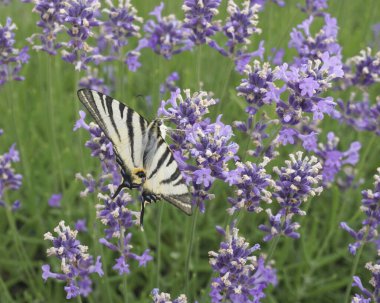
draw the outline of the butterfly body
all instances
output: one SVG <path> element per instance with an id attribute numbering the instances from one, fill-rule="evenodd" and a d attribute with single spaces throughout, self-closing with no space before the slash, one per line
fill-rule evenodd
<path id="1" fill-rule="evenodd" d="M 123 188 L 142 188 L 142 216 L 145 202 L 155 202 L 160 199 L 164 199 L 179 208 L 187 214 L 191 216 L 192 212 L 191 196 L 188 188 L 185 183 L 176 161 L 168 145 L 164 139 L 167 129 L 160 120 L 155 120 L 150 123 L 144 118 L 133 110 L 122 103 L 110 97 L 96 91 L 87 89 L 82 89 L 78 91 L 78 97 L 82 103 L 87 109 L 108 138 L 112 142 L 117 162 L 119 164 L 121 173 L 123 180 L 116 190 L 112 198 L 115 198 Z"/>

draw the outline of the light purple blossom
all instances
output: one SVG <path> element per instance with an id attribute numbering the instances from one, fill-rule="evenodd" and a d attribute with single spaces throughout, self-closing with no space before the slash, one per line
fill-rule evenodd
<path id="1" fill-rule="evenodd" d="M 86 219 L 78 219 L 75 224 L 75 230 L 77 230 L 79 232 L 87 232 Z"/>
<path id="2" fill-rule="evenodd" d="M 50 207 L 55 208 L 59 208 L 61 206 L 62 194 L 53 194 L 49 199 L 48 204 Z"/>
<path id="3" fill-rule="evenodd" d="M 102 93 L 108 95 L 110 94 L 110 89 L 105 83 L 104 79 L 98 77 L 98 69 L 95 69 L 90 67 L 86 69 L 86 76 L 82 77 L 79 82 L 79 86 L 82 88 L 86 88 L 101 92 Z"/>
<path id="4" fill-rule="evenodd" d="M 249 162 L 244 163 L 238 162 L 236 164 L 237 168 L 228 174 L 234 176 L 229 183 L 237 188 L 235 191 L 236 198 L 229 198 L 228 200 L 232 207 L 228 210 L 230 214 L 239 209 L 243 208 L 250 212 L 258 212 L 262 211 L 261 202 L 270 203 L 272 202 L 271 197 L 270 187 L 274 186 L 274 182 L 269 174 L 267 174 L 265 167 L 269 161 L 265 156 L 263 160 L 260 164 L 256 164 Z"/>
<path id="5" fill-rule="evenodd" d="M 51 55 L 56 55 L 58 49 L 62 46 L 60 42 L 57 41 L 57 36 L 60 32 L 64 30 L 63 21 L 64 23 L 64 16 L 62 13 L 65 7 L 65 2 L 62 0 L 35 0 L 35 6 L 32 11 L 40 15 L 40 19 L 36 25 L 42 28 L 42 33 L 34 34 L 29 38 L 27 40 L 33 45 L 33 49 L 37 50 L 41 50 L 46 52 Z M 41 45 L 34 44 L 36 39 L 39 39 Z"/>
<path id="6" fill-rule="evenodd" d="M 29 59 L 28 46 L 21 49 L 15 48 L 15 34 L 14 32 L 17 28 L 15 24 L 12 19 L 8 17 L 5 25 L 0 24 L 0 86 L 4 85 L 6 82 L 14 80 L 19 81 L 24 80 L 24 77 L 20 76 L 20 72 L 23 65 L 27 63 Z"/>
<path id="7" fill-rule="evenodd" d="M 165 83 L 160 85 L 160 94 L 163 95 L 167 92 L 173 92 L 177 91 L 178 88 L 176 82 L 179 81 L 180 78 L 178 73 L 177 72 L 173 72 L 165 79 Z"/>
<path id="8" fill-rule="evenodd" d="M 10 147 L 9 151 L 1 155 L 0 156 L 0 206 L 8 207 L 6 202 L 10 203 L 10 201 L 4 201 L 6 191 L 10 190 L 14 191 L 19 189 L 22 184 L 22 175 L 17 173 L 12 165 L 20 161 L 19 152 L 15 147 L 15 143 Z M 12 207 L 16 211 L 20 205 L 20 201 L 14 201 Z M 0 128 L 0 136 L 3 132 Z"/>
<path id="9" fill-rule="evenodd" d="M 323 16 L 323 10 L 327 9 L 328 7 L 327 0 L 306 0 L 305 6 L 302 6 L 298 5 L 302 11 L 308 14 L 308 15 L 319 16 Z"/>
<path id="10" fill-rule="evenodd" d="M 184 27 L 190 29 L 191 33 L 189 37 L 196 45 L 208 43 L 210 41 L 210 37 L 220 30 L 220 23 L 212 20 L 214 16 L 218 14 L 218 8 L 222 0 L 184 0 L 184 3 L 182 7 L 185 13 Z"/>
<path id="11" fill-rule="evenodd" d="M 353 282 L 352 286 L 359 288 L 361 294 L 357 294 L 352 298 L 351 303 L 363 303 L 380 302 L 380 267 L 379 260 L 377 260 L 376 263 L 370 262 L 366 263 L 365 268 L 371 272 L 371 278 L 369 283 L 372 287 L 372 291 L 364 287 L 360 278 L 361 277 L 355 276 L 353 278 Z"/>
<path id="12" fill-rule="evenodd" d="M 319 144 L 316 153 L 322 161 L 323 168 L 322 170 L 323 182 L 325 185 L 329 184 L 334 181 L 336 174 L 341 170 L 344 165 L 350 165 L 354 166 L 358 162 L 359 158 L 359 152 L 361 148 L 360 142 L 356 141 L 351 143 L 350 148 L 345 152 L 338 150 L 339 137 L 338 139 L 332 131 L 327 134 L 327 144 Z"/>
<path id="13" fill-rule="evenodd" d="M 233 225 L 226 231 L 219 228 L 218 230 L 222 233 L 225 238 L 217 252 L 209 251 L 209 261 L 212 268 L 216 275 L 216 277 L 212 279 L 210 295 L 212 303 L 227 302 L 259 303 L 261 299 L 265 297 L 264 291 L 270 284 L 277 285 L 276 271 L 270 265 L 266 265 L 264 257 L 260 256 L 258 257 L 252 254 L 261 248 L 258 244 L 251 246 L 243 237 L 238 234 L 239 230 Z"/>
<path id="14" fill-rule="evenodd" d="M 295 231 L 300 227 L 299 223 L 292 221 L 294 215 L 299 215 L 303 216 L 307 213 L 301 209 L 302 204 L 312 197 L 321 193 L 323 189 L 320 185 L 322 178 L 320 171 L 322 166 L 316 157 L 303 157 L 302 151 L 295 154 L 290 154 L 290 160 L 285 161 L 286 166 L 279 168 L 274 166 L 273 170 L 278 176 L 272 197 L 278 202 L 280 209 L 275 216 L 269 208 L 267 211 L 269 218 L 269 225 L 260 225 L 259 229 L 267 233 L 263 241 L 268 241 L 280 235 L 283 235 L 294 238 L 298 238 L 301 236 Z"/>
<path id="15" fill-rule="evenodd" d="M 49 232 L 44 235 L 44 239 L 52 242 L 53 246 L 47 250 L 47 256 L 56 256 L 61 262 L 60 267 L 63 273 L 55 273 L 50 271 L 50 265 L 46 264 L 42 266 L 42 277 L 45 281 L 49 278 L 65 281 L 66 285 L 64 288 L 67 294 L 66 298 L 69 299 L 79 296 L 87 297 L 92 290 L 92 282 L 88 275 L 96 272 L 99 276 L 103 276 L 102 263 L 101 265 L 100 256 L 95 259 L 87 253 L 89 247 L 81 245 L 80 241 L 76 239 L 78 232 L 65 225 L 64 221 L 61 221 L 57 227 L 53 230 L 58 234 L 54 236 Z"/>
<path id="16" fill-rule="evenodd" d="M 161 293 L 159 289 L 155 288 L 156 289 L 153 289 L 151 293 L 152 301 L 154 303 L 187 303 L 187 297 L 184 295 L 183 294 L 181 295 L 177 298 L 173 300 L 171 299 L 171 295 L 167 293 L 162 292 Z"/>
<path id="17" fill-rule="evenodd" d="M 355 240 L 355 242 L 349 245 L 349 250 L 351 254 L 355 255 L 358 249 L 362 246 L 367 243 L 375 243 L 378 239 L 378 227 L 380 224 L 380 168 L 378 168 L 377 173 L 374 177 L 375 181 L 373 190 L 370 189 L 362 191 L 362 206 L 360 207 L 366 216 L 366 217 L 362 222 L 362 227 L 357 231 L 349 227 L 346 222 L 341 222 L 340 226 L 350 234 Z"/>
<path id="18" fill-rule="evenodd" d="M 99 15 L 100 2 L 97 0 L 70 0 L 65 3 L 65 8 L 62 12 L 62 17 L 66 28 L 66 32 L 68 35 L 70 40 L 61 44 L 65 48 L 62 52 L 62 59 L 75 65 L 75 69 L 79 70 L 86 69 L 87 64 L 92 61 L 91 54 L 92 49 L 87 42 L 89 38 L 93 35 L 92 29 L 100 25 L 100 21 L 97 19 Z"/>

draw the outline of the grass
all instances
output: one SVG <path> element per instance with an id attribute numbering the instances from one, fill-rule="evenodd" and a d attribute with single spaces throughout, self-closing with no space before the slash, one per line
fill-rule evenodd
<path id="1" fill-rule="evenodd" d="M 48 263 L 58 265 L 53 259 L 47 260 L 45 252 L 49 244 L 43 240 L 43 233 L 51 230 L 62 220 L 71 225 L 79 218 L 87 218 L 89 233 L 80 235 L 80 240 L 89 245 L 91 254 L 102 256 L 106 277 L 94 279 L 94 291 L 85 302 L 149 302 L 149 292 L 156 287 L 176 295 L 189 290 L 189 302 L 209 302 L 208 294 L 211 274 L 207 251 L 217 250 L 221 239 L 215 231 L 215 225 L 224 226 L 229 220 L 225 211 L 228 206 L 226 198 L 230 193 L 229 189 L 220 184 L 214 186 L 215 199 L 207 204 L 206 214 L 199 214 L 196 222 L 165 203 L 150 205 L 146 211 L 144 233 L 136 228 L 133 232 L 133 245 L 138 253 L 150 247 L 155 259 L 145 268 L 132 267 L 125 283 L 111 268 L 115 256 L 99 244 L 98 240 L 102 233 L 102 224 L 95 219 L 96 194 L 82 200 L 79 195 L 82 185 L 74 179 L 75 173 L 97 173 L 100 169 L 99 164 L 83 146 L 88 137 L 83 131 L 72 132 L 80 107 L 76 97 L 77 83 L 81 75 L 74 71 L 72 66 L 55 57 L 31 51 L 31 61 L 22 69 L 25 81 L 8 83 L 0 88 L 0 129 L 5 130 L 1 139 L 0 151 L 4 152 L 15 141 L 21 154 L 21 162 L 15 167 L 25 177 L 20 191 L 8 193 L 7 201 L 22 200 L 22 209 L 15 213 L 0 208 L 0 302 L 65 302 L 63 284 L 50 280 L 45 284 L 41 277 L 41 264 Z M 346 221 L 355 227 L 359 227 L 362 217 L 358 212 L 361 189 L 370 188 L 376 168 L 380 166 L 380 143 L 373 133 L 358 133 L 351 128 L 326 118 L 322 125 L 323 133 L 334 131 L 341 138 L 340 147 L 345 150 L 353 140 L 362 142 L 361 158 L 358 167 L 358 178 L 363 178 L 364 183 L 358 188 L 341 191 L 334 185 L 308 203 L 308 215 L 301 220 L 301 240 L 281 238 L 272 256 L 278 273 L 279 286 L 267 290 L 267 298 L 262 302 L 344 302 L 345 292 L 352 279 L 354 259 L 347 251 L 347 244 L 353 241 L 338 227 L 340 221 Z M 214 117 L 222 113 L 225 124 L 240 119 L 246 105 L 236 95 L 235 87 L 239 84 L 241 76 L 231 70 L 231 62 L 206 46 L 191 52 L 183 53 L 168 61 L 147 50 L 143 52 L 141 69 L 134 73 L 119 65 L 113 65 L 117 72 L 116 90 L 112 95 L 152 119 L 160 102 L 159 86 L 172 71 L 180 73 L 179 87 L 198 90 L 200 81 L 205 90 L 212 91 L 222 103 L 210 114 Z M 340 27 L 339 38 L 345 58 L 352 56 L 374 41 L 370 27 L 380 20 L 380 5 L 376 0 L 356 1 L 330 0 L 328 11 L 337 18 Z M 289 0 L 283 9 L 269 2 L 259 18 L 267 51 L 274 47 L 284 47 L 287 51 L 286 59 L 291 59 L 295 51 L 287 49 L 290 31 L 306 17 L 296 6 L 297 1 Z M 15 1 L 7 6 L 0 4 L 0 23 L 4 24 L 7 16 L 11 16 L 18 27 L 16 38 L 18 48 L 26 44 L 24 39 L 39 30 L 35 25 L 38 16 L 30 13 L 32 6 Z M 256 227 L 267 219 L 265 212 L 259 215 L 250 213 L 241 218 L 239 228 L 251 244 L 261 243 L 263 252 L 269 253 L 270 244 L 262 243 L 263 234 Z M 376 248 L 365 246 L 354 273 L 367 281 L 368 273 L 363 268 L 365 263 L 375 259 Z M 134 1 L 140 14 L 146 18 L 157 2 L 152 0 Z M 182 18 L 181 1 L 166 0 L 164 14 L 173 13 Z M 50 209 L 47 202 L 52 193 L 63 193 L 62 208 Z M 280 149 L 280 161 L 286 159 L 290 149 Z M 194 231 L 190 258 L 188 258 L 189 240 Z M 152 106 L 139 96 L 152 96 Z M 372 100 L 380 91 L 378 86 L 371 91 Z M 244 139 L 237 135 L 242 150 Z M 344 92 L 340 96 L 347 99 L 349 92 Z M 220 12 L 224 11 L 226 4 L 224 0 Z M 258 38 L 252 45 L 258 46 Z"/>

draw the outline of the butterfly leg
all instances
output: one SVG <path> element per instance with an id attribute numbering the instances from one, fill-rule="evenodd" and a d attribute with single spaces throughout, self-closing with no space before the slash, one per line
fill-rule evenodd
<path id="1" fill-rule="evenodd" d="M 159 200 L 158 196 L 147 191 L 143 191 L 142 194 L 141 205 L 140 220 L 140 224 L 141 228 L 143 225 L 143 221 L 145 208 L 145 204 L 148 203 L 157 202 L 155 201 Z"/>
<path id="2" fill-rule="evenodd" d="M 133 187 L 130 175 L 126 173 L 124 169 L 121 169 L 121 174 L 123 179 L 121 183 L 116 190 L 113 196 L 112 195 L 112 199 L 116 198 L 116 197 L 120 192 L 123 188 L 127 188 L 132 189 Z"/>

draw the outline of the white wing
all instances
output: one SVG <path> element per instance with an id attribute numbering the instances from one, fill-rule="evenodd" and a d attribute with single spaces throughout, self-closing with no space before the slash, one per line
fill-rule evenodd
<path id="1" fill-rule="evenodd" d="M 110 97 L 96 91 L 87 89 L 82 89 L 78 91 L 78 96 L 83 105 L 85 106 L 100 127 L 113 144 L 114 149 L 119 159 L 118 163 L 123 162 L 124 167 L 129 175 L 134 168 L 143 168 L 143 162 L 142 156 L 146 145 L 146 138 L 145 133 L 149 123 L 140 115 L 120 102 Z"/>
<path id="2" fill-rule="evenodd" d="M 158 124 L 159 123 L 154 120 L 149 127 L 147 146 L 144 155 L 144 167 L 146 170 L 146 180 L 143 187 L 148 191 L 160 196 L 186 213 L 191 216 L 192 210 L 191 195 L 179 169 L 178 164 L 175 160 L 171 151 L 168 145 L 161 136 Z"/>

